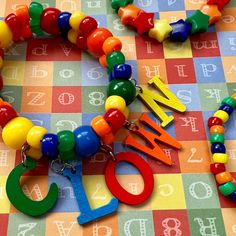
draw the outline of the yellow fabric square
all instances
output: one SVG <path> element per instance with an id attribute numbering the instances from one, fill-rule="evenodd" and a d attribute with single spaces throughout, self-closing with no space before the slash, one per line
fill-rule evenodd
<path id="1" fill-rule="evenodd" d="M 0 176 L 0 213 L 9 213 L 10 211 L 10 203 L 7 197 L 5 189 L 7 177 Z"/>
<path id="2" fill-rule="evenodd" d="M 183 184 L 181 176 L 181 174 L 157 174 L 159 175 L 154 175 L 155 181 L 155 187 L 152 195 L 151 202 L 152 210 L 177 209 L 186 209 L 186 205 L 184 193 Z"/>

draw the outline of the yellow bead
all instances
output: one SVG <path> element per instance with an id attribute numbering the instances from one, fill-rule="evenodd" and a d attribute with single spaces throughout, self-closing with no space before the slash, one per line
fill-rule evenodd
<path id="1" fill-rule="evenodd" d="M 229 117 L 228 113 L 222 110 L 219 110 L 215 112 L 213 116 L 213 117 L 217 117 L 221 119 L 223 122 L 224 123 L 226 123 L 228 121 Z"/>
<path id="2" fill-rule="evenodd" d="M 110 109 L 117 109 L 121 111 L 122 113 L 124 112 L 126 107 L 126 103 L 124 99 L 122 97 L 115 95 L 113 95 L 108 97 L 105 103 L 105 110 L 108 111 Z"/>
<path id="3" fill-rule="evenodd" d="M 127 106 L 123 112 L 124 115 L 127 120 L 129 116 L 129 110 Z"/>
<path id="4" fill-rule="evenodd" d="M 0 48 L 7 48 L 10 44 L 12 41 L 13 36 L 11 31 L 7 24 L 6 25 L 5 21 L 0 21 Z"/>
<path id="5" fill-rule="evenodd" d="M 43 137 L 47 132 L 48 131 L 44 128 L 39 126 L 33 126 L 29 131 L 27 135 L 27 142 L 30 146 L 34 148 L 39 149 L 41 148 L 41 141 Z"/>
<path id="6" fill-rule="evenodd" d="M 1 56 L 0 58 L 0 69 L 2 69 L 3 65 L 3 60 Z"/>
<path id="7" fill-rule="evenodd" d="M 228 154 L 222 153 L 214 153 L 212 157 L 214 163 L 224 163 L 224 164 L 228 162 L 229 156 L 228 158 Z"/>
<path id="8" fill-rule="evenodd" d="M 43 156 L 40 149 L 35 149 L 37 148 L 29 147 L 31 148 L 27 151 L 26 155 L 27 153 L 27 157 L 28 156 L 35 160 L 38 160 Z"/>
<path id="9" fill-rule="evenodd" d="M 22 146 L 26 143 L 27 137 L 27 135 L 29 131 L 33 126 L 33 124 L 29 119 L 22 117 L 18 117 L 13 119 L 9 122 L 7 124 L 3 129 L 2 132 L 2 137 L 5 144 L 11 148 L 15 149 L 16 150 L 21 150 Z"/>
<path id="10" fill-rule="evenodd" d="M 171 34 L 172 28 L 166 19 L 162 19 L 164 20 L 154 20 L 154 27 L 150 30 L 149 31 L 149 37 L 153 38 L 159 41 L 159 42 L 163 42 L 167 37 L 168 39 L 170 32 Z"/>
<path id="11" fill-rule="evenodd" d="M 70 18 L 69 23 L 73 30 L 74 29 L 75 31 L 79 31 L 79 26 L 81 22 L 86 16 L 83 12 L 80 12 L 79 11 L 72 13 L 72 14 Z"/>
<path id="12" fill-rule="evenodd" d="M 76 44 L 77 38 L 79 34 L 79 32 L 72 29 L 70 31 L 69 29 L 68 36 L 67 34 L 68 39 L 71 43 Z"/>

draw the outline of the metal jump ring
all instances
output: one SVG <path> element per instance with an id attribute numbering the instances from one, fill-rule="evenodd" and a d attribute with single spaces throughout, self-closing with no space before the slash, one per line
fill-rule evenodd
<path id="1" fill-rule="evenodd" d="M 21 155 L 22 161 L 21 162 L 24 168 L 25 166 L 26 168 L 27 156 L 26 152 L 29 150 L 30 146 L 28 144 L 24 144 L 21 149 Z"/>

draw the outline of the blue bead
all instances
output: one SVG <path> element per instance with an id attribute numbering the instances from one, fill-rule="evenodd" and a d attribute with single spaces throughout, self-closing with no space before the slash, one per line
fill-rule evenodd
<path id="1" fill-rule="evenodd" d="M 234 201 L 236 201 L 236 192 L 233 192 L 230 196 L 230 198 Z"/>
<path id="2" fill-rule="evenodd" d="M 192 28 L 191 24 L 187 23 L 183 20 L 182 19 L 178 21 L 170 24 L 173 30 L 170 35 L 170 41 L 175 41 L 182 42 L 186 41 L 191 32 L 191 28 Z"/>
<path id="3" fill-rule="evenodd" d="M 70 23 L 69 25 L 69 20 L 71 16 L 71 13 L 67 12 L 61 12 L 59 16 L 58 17 L 58 25 L 60 29 L 61 33 L 62 36 L 67 39 L 67 36 L 68 32 L 71 28 Z"/>
<path id="4" fill-rule="evenodd" d="M 226 153 L 226 149 L 224 145 L 224 144 L 219 143 L 216 143 L 212 144 L 211 148 L 211 152 L 214 153 Z"/>
<path id="5" fill-rule="evenodd" d="M 45 134 L 42 140 L 41 145 L 41 150 L 42 154 L 52 160 L 58 158 L 58 139 L 57 135 L 53 134 Z"/>
<path id="6" fill-rule="evenodd" d="M 110 81 L 114 79 L 127 79 L 127 80 L 131 78 L 132 74 L 132 67 L 130 65 L 126 64 L 118 64 L 120 65 L 115 65 L 112 70 L 111 73 L 111 77 L 114 78 L 110 80 Z"/>
<path id="7" fill-rule="evenodd" d="M 234 109 L 230 106 L 225 104 L 221 106 L 220 106 L 219 110 L 222 110 L 226 112 L 227 113 L 229 114 L 227 115 L 231 115 Z"/>
<path id="8" fill-rule="evenodd" d="M 92 156 L 93 155 L 100 149 L 101 143 L 99 138 L 97 135 L 90 126 L 82 126 L 74 130 L 75 140 L 76 144 L 75 147 L 77 155 L 83 158 Z"/>

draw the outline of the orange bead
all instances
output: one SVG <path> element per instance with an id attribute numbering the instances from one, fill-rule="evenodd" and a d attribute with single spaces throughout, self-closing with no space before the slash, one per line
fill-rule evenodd
<path id="1" fill-rule="evenodd" d="M 113 51 L 121 51 L 122 47 L 122 43 L 118 38 L 114 37 L 111 37 L 107 38 L 104 42 L 103 46 L 103 50 L 106 55 L 112 52 Z"/>
<path id="2" fill-rule="evenodd" d="M 107 134 L 100 139 L 102 139 L 102 143 L 105 145 L 109 145 L 113 143 L 115 139 L 115 137 L 113 133 L 111 132 Z"/>
<path id="3" fill-rule="evenodd" d="M 102 116 L 98 116 L 94 118 L 91 122 L 91 126 L 95 132 L 96 132 L 98 136 L 103 137 L 112 131 L 111 130 L 111 129 L 109 125 L 106 121 Z"/>
<path id="4" fill-rule="evenodd" d="M 223 126 L 217 125 L 215 125 L 211 127 L 210 130 L 210 134 L 224 134 L 224 130 L 225 131 Z"/>
<path id="5" fill-rule="evenodd" d="M 119 17 L 121 18 L 121 22 L 125 25 L 132 25 L 132 24 L 134 20 L 138 15 L 141 10 L 141 9 L 132 4 L 129 4 L 124 7 L 120 7 L 118 13 Z"/>
<path id="6" fill-rule="evenodd" d="M 102 67 L 107 68 L 106 55 L 103 55 L 99 57 L 99 62 Z"/>
<path id="7" fill-rule="evenodd" d="M 104 55 L 103 49 L 102 49 L 104 41 L 108 38 L 112 36 L 112 33 L 108 30 L 104 28 L 97 28 L 88 36 L 87 41 L 88 50 L 92 53 L 97 56 L 101 56 Z"/>
<path id="8" fill-rule="evenodd" d="M 3 105 L 11 106 L 11 104 L 5 101 L 0 98 L 0 106 L 5 106 Z"/>
<path id="9" fill-rule="evenodd" d="M 203 13 L 209 16 L 210 17 L 209 21 L 209 25 L 210 25 L 214 24 L 220 20 L 222 15 L 217 6 L 218 5 L 213 5 L 203 4 L 200 9 L 202 13 Z"/>
<path id="10" fill-rule="evenodd" d="M 215 174 L 215 178 L 217 182 L 217 183 L 221 185 L 222 184 L 229 182 L 233 180 L 232 175 L 228 172 L 223 172 L 221 173 L 220 173 L 216 175 Z"/>
<path id="11" fill-rule="evenodd" d="M 235 93 L 230 96 L 235 100 L 236 100 L 236 93 Z"/>

